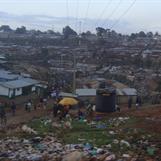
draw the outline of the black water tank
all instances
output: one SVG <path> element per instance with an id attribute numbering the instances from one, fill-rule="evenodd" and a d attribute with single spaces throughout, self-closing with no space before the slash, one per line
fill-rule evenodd
<path id="1" fill-rule="evenodd" d="M 116 93 L 115 89 L 110 87 L 109 88 L 105 87 L 107 88 L 103 88 L 97 89 L 96 96 L 96 111 L 99 112 L 107 112 L 105 113 L 111 112 L 115 112 L 116 95 Z"/>

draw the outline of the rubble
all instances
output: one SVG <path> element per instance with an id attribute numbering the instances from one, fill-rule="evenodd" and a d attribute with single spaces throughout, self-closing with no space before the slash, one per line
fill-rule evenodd
<path id="1" fill-rule="evenodd" d="M 127 141 L 123 140 L 121 140 L 120 143 L 120 145 L 126 145 L 124 146 L 130 147 L 130 145 Z"/>
<path id="2" fill-rule="evenodd" d="M 117 158 L 116 157 L 113 153 L 112 155 L 110 155 L 107 157 L 106 157 L 104 161 L 113 161 Z"/>
<path id="3" fill-rule="evenodd" d="M 48 158 L 48 160 L 52 160 L 54 161 L 58 160 L 63 161 L 76 161 L 74 160 L 83 161 L 88 161 L 92 158 L 99 159 L 100 161 L 104 161 L 104 158 L 106 158 L 106 161 L 110 158 L 114 159 L 115 155 L 113 154 L 109 155 L 109 153 L 107 149 L 105 149 L 94 147 L 90 144 L 89 143 L 83 144 L 70 144 L 64 145 L 58 140 L 55 137 L 51 136 L 47 136 L 44 138 L 40 137 L 36 137 L 29 139 L 20 139 L 15 137 L 9 138 L 7 138 L 0 140 L 1 145 L 0 154 L 0 160 L 6 159 L 16 161 L 22 160 L 27 161 L 40 161 L 44 159 L 42 158 Z"/>
<path id="4" fill-rule="evenodd" d="M 143 134 L 136 138 L 139 131 L 135 129 L 130 129 L 118 127 L 114 128 L 113 126 L 117 125 L 118 126 L 125 123 L 129 118 L 127 117 L 119 117 L 117 118 L 111 118 L 109 122 L 93 121 L 91 123 L 81 122 L 80 125 L 88 125 L 84 127 L 89 128 L 92 132 L 96 130 L 101 133 L 106 134 L 108 139 L 104 142 L 99 137 L 97 138 L 101 140 L 101 144 L 98 144 L 92 140 L 94 138 L 88 138 L 84 135 L 80 135 L 75 138 L 75 144 L 71 144 L 74 142 L 67 142 L 60 137 L 61 141 L 57 137 L 56 133 L 51 131 L 43 133 L 39 133 L 39 129 L 32 126 L 30 124 L 22 126 L 21 131 L 31 135 L 25 138 L 11 137 L 0 139 L 0 146 L 1 144 L 0 153 L 0 160 L 7 159 L 10 161 L 21 161 L 19 160 L 28 161 L 74 161 L 78 160 L 79 161 L 122 161 L 133 160 L 138 159 L 139 155 L 137 156 L 139 150 L 141 157 L 144 155 L 151 157 L 155 157 L 155 154 L 157 154 L 158 146 L 155 145 L 153 141 L 152 143 L 148 139 L 152 135 L 147 135 Z M 69 133 L 73 131 L 76 125 L 69 121 L 53 122 L 49 120 L 40 120 L 41 123 L 49 128 L 53 127 L 61 133 L 65 131 L 65 133 Z M 124 131 L 128 135 L 124 136 Z M 136 134 L 133 137 L 132 134 Z M 41 130 L 42 126 L 40 126 Z M 31 126 L 32 128 L 28 127 Z"/>
<path id="5" fill-rule="evenodd" d="M 87 158 L 84 154 L 84 153 L 77 151 L 75 151 L 70 153 L 66 155 L 65 155 L 62 161 L 86 161 L 87 159 Z"/>
<path id="6" fill-rule="evenodd" d="M 36 131 L 26 125 L 23 125 L 22 127 L 22 131 L 30 134 L 35 134 L 36 136 L 37 132 Z"/>

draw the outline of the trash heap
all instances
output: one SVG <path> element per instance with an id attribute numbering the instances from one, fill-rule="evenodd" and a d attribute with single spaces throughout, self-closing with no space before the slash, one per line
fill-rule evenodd
<path id="1" fill-rule="evenodd" d="M 8 138 L 0 140 L 1 149 L 0 150 L 0 160 L 6 159 L 9 161 L 61 161 L 77 161 L 75 160 L 82 161 L 91 160 L 91 159 L 95 160 L 106 161 L 113 160 L 117 157 L 115 155 L 111 153 L 106 149 L 105 149 L 94 147 L 88 143 L 84 144 L 86 145 L 80 144 L 70 144 L 64 145 L 59 141 L 55 138 L 51 136 L 46 136 L 45 138 L 39 137 L 35 137 L 31 139 L 20 139 L 16 137 Z"/>
<path id="2" fill-rule="evenodd" d="M 77 120 L 76 125 L 74 125 L 72 121 L 57 122 L 46 119 L 36 121 L 36 129 L 27 125 L 18 128 L 19 132 L 27 134 L 26 136 L 16 137 L 13 136 L 0 139 L 0 160 L 13 161 L 139 161 L 139 159 L 143 161 L 160 161 L 156 154 L 159 154 L 160 144 L 153 141 L 154 136 L 147 134 L 138 132 L 138 129 L 132 128 L 124 128 L 124 124 L 131 118 L 127 117 L 115 117 L 107 120 L 101 121 L 98 119 L 90 122 L 90 123 L 85 120 Z M 80 126 L 81 124 L 83 128 L 79 131 L 81 132 L 87 129 L 86 133 L 93 135 L 94 132 L 100 132 L 97 139 L 102 139 L 103 135 L 105 135 L 101 146 L 90 141 L 97 138 L 91 136 L 90 139 L 86 138 L 81 134 L 79 137 L 77 134 L 75 139 L 76 143 L 70 142 L 65 142 L 64 138 L 57 137 L 54 132 L 48 131 L 51 127 L 57 131 L 61 130 L 60 132 L 69 137 L 67 134 L 72 134 L 79 129 L 75 127 Z M 38 129 L 42 130 L 44 127 L 48 127 L 43 135 Z M 108 139 L 108 143 L 104 142 Z M 38 121 L 40 122 L 38 127 Z M 148 156 L 148 158 L 145 157 Z"/>

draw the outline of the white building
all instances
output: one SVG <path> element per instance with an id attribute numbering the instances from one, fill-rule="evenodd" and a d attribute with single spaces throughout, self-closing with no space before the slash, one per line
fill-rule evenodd
<path id="1" fill-rule="evenodd" d="M 36 91 L 36 86 L 39 85 L 40 82 L 39 82 L 36 80 L 29 78 L 21 78 L 23 79 L 11 80 L 13 81 L 0 82 L 0 96 L 5 96 L 10 98 L 18 96 L 23 95 L 29 94 L 35 91 Z"/>

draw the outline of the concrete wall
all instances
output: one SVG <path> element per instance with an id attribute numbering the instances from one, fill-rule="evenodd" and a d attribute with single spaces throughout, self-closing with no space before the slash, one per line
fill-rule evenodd
<path id="1" fill-rule="evenodd" d="M 18 88 L 16 89 L 10 89 L 9 92 L 9 96 L 8 94 L 9 98 L 22 95 L 22 88 Z"/>
<path id="2" fill-rule="evenodd" d="M 13 89 L 9 89 L 9 93 L 8 97 L 11 98 L 12 97 L 14 92 Z"/>
<path id="3" fill-rule="evenodd" d="M 1 86 L 0 87 L 0 95 L 3 96 L 8 96 L 9 94 L 9 89 L 5 87 Z"/>
<path id="4" fill-rule="evenodd" d="M 117 104 L 128 104 L 128 102 L 129 96 L 116 96 L 116 100 Z M 132 104 L 135 104 L 136 102 L 136 96 L 131 96 L 132 100 Z"/>
<path id="5" fill-rule="evenodd" d="M 16 96 L 22 95 L 22 88 L 19 88 L 15 89 L 15 96 Z"/>
<path id="6" fill-rule="evenodd" d="M 31 90 L 33 91 L 31 92 L 36 91 L 36 87 L 34 85 Z"/>
<path id="7" fill-rule="evenodd" d="M 87 99 L 90 103 L 94 103 L 95 105 L 96 101 L 96 96 L 78 96 L 78 98 L 79 98 L 83 101 L 87 101 Z"/>

